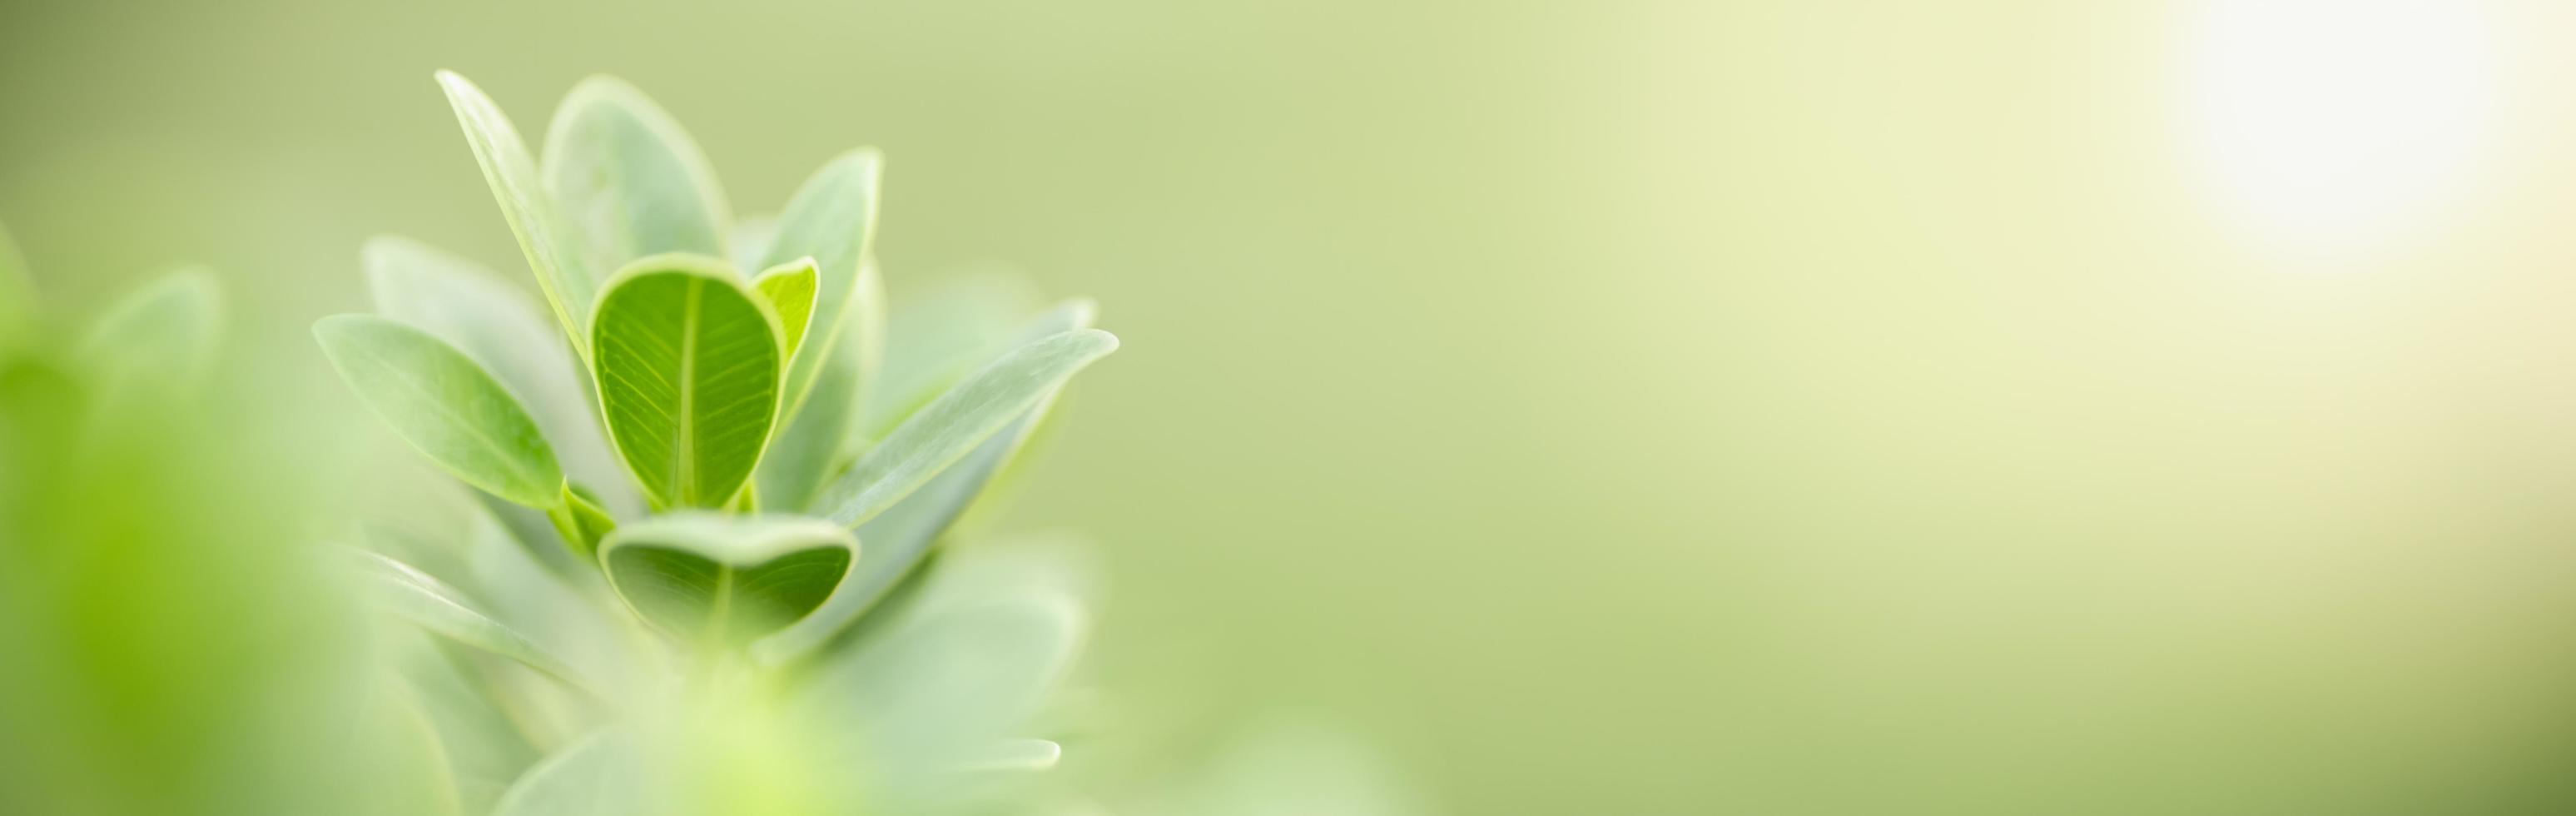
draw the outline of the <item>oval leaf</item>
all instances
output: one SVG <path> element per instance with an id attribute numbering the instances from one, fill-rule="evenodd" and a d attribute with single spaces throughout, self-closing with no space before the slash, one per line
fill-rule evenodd
<path id="1" fill-rule="evenodd" d="M 905 421 L 829 487 L 819 505 L 833 522 L 854 526 L 867 522 L 955 463 L 1056 391 L 1072 374 L 1116 349 L 1119 341 L 1108 332 L 1078 328 L 1023 345 L 982 368 Z"/>
<path id="2" fill-rule="evenodd" d="M 847 530 L 814 519 L 783 516 L 740 517 L 705 513 L 684 513 L 659 517 L 618 529 L 602 543 L 599 558 L 612 586 L 638 616 L 674 636 L 720 643 L 741 643 L 788 626 L 820 607 L 842 582 L 858 555 L 858 543 Z"/>
<path id="3" fill-rule="evenodd" d="M 464 645 L 516 661 L 585 691 L 597 689 L 566 663 L 547 652 L 531 640 L 469 604 L 462 593 L 431 576 L 398 561 L 374 553 L 358 552 L 359 562 L 373 591 L 369 595 L 380 608 L 432 633 Z"/>
<path id="4" fill-rule="evenodd" d="M 491 816 L 627 816 L 631 814 L 659 812 L 646 792 L 646 776 L 639 753 L 628 741 L 608 732 L 590 736 L 544 760 L 521 776 L 500 799 Z"/>
<path id="5" fill-rule="evenodd" d="M 612 77 L 593 76 L 576 85 L 557 109 L 546 138 L 541 168 L 550 191 L 590 269 L 616 269 L 640 257 L 680 251 L 723 257 L 730 213 L 722 192 L 700 148 L 673 118 L 633 86 Z"/>
<path id="6" fill-rule="evenodd" d="M 866 261 L 875 225 L 882 157 L 874 148 L 864 148 L 841 155 L 825 165 L 802 185 L 781 215 L 759 268 L 769 268 L 807 256 L 816 260 L 818 276 L 811 335 L 825 345 L 798 358 L 786 378 L 783 416 L 791 417 L 801 409 L 826 358 L 858 284 L 861 266 Z"/>
<path id="7" fill-rule="evenodd" d="M 782 355 L 776 316 L 714 258 L 668 255 L 642 259 L 618 275 L 600 301 L 595 327 L 596 375 L 601 404 L 613 443 L 655 507 L 720 507 L 731 501 L 754 470 L 774 420 L 778 400 Z"/>
<path id="8" fill-rule="evenodd" d="M 481 168 L 548 301 L 578 353 L 588 359 L 587 309 L 599 288 L 598 273 L 588 266 L 575 238 L 544 183 L 533 158 L 511 122 L 478 87 L 454 72 L 439 71 L 436 76 L 447 96 Z"/>
<path id="9" fill-rule="evenodd" d="M 334 367 L 357 392 L 363 402 L 414 447 L 461 480 L 494 495 L 528 507 L 549 508 L 560 502 L 565 481 L 550 445 L 516 398 L 468 356 L 424 331 L 388 319 L 365 315 L 338 315 L 318 321 L 313 330 Z"/>
<path id="10" fill-rule="evenodd" d="M 366 242 L 362 255 L 376 312 L 435 334 L 478 362 L 521 400 L 554 448 L 569 479 L 599 493 L 604 509 L 632 516 L 643 509 L 599 426 L 580 364 L 540 306 L 495 273 L 475 263 L 412 240 L 381 235 Z"/>

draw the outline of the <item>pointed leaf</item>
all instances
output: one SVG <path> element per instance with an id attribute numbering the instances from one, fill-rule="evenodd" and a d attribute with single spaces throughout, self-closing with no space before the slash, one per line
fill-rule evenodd
<path id="1" fill-rule="evenodd" d="M 781 320 L 786 351 L 791 361 L 805 337 L 814 306 L 818 271 L 812 258 L 802 258 L 765 270 L 754 280 L 755 289 L 770 304 Z"/>
<path id="2" fill-rule="evenodd" d="M 358 560 L 369 581 L 371 599 L 382 609 L 449 640 L 519 662 L 588 692 L 597 688 L 568 665 L 521 634 L 472 606 L 461 592 L 408 565 L 373 553 L 357 552 Z"/>
<path id="3" fill-rule="evenodd" d="M 847 624 L 876 606 L 928 556 L 933 545 L 974 504 L 1048 413 L 1055 392 L 1051 391 L 1017 419 L 977 447 L 972 453 L 857 529 L 861 539 L 870 543 L 872 557 L 854 570 L 847 589 L 813 617 L 813 621 L 762 643 L 763 660 L 782 660 L 815 648 L 843 631 Z M 1090 301 L 1076 298 L 1047 311 L 1020 329 L 1018 338 L 1032 342 L 1067 331 L 1090 328 L 1097 310 Z"/>
<path id="4" fill-rule="evenodd" d="M 480 89 L 454 72 L 440 71 L 436 75 L 450 102 L 487 180 L 547 299 L 578 353 L 588 359 L 587 309 L 599 290 L 598 272 L 588 266 L 575 237 L 545 185 L 532 156 L 510 121 Z"/>
<path id="5" fill-rule="evenodd" d="M 875 149 L 863 148 L 838 156 L 810 177 L 792 198 L 781 216 L 760 269 L 805 257 L 815 258 L 819 272 L 811 335 L 824 345 L 796 360 L 786 376 L 782 416 L 792 417 L 802 406 L 827 357 L 859 281 L 861 265 L 866 261 L 875 225 L 882 158 Z"/>
<path id="6" fill-rule="evenodd" d="M 750 477 L 768 439 L 778 403 L 782 353 L 777 317 L 719 259 L 667 254 L 644 259 L 620 272 L 600 301 L 595 331 L 596 377 L 603 411 L 614 445 L 655 507 L 723 507 Z"/>
<path id="7" fill-rule="evenodd" d="M 854 526 L 868 521 L 962 458 L 1049 396 L 1078 370 L 1117 349 L 1117 338 L 1105 332 L 1079 328 L 1023 345 L 983 368 L 912 416 L 828 488 L 820 505 L 834 522 Z"/>
<path id="8" fill-rule="evenodd" d="M 201 385 L 211 372 L 219 342 L 222 301 L 220 290 L 209 271 L 191 268 L 167 275 L 120 299 L 101 316 L 82 345 L 82 356 L 109 391 L 152 393 L 186 393 Z"/>
<path id="9" fill-rule="evenodd" d="M 368 315 L 338 315 L 318 321 L 313 331 L 333 365 L 369 407 L 411 445 L 465 483 L 524 506 L 548 509 L 559 502 L 565 481 L 551 447 L 515 396 L 468 356 L 426 332 L 392 320 Z"/>
<path id="10" fill-rule="evenodd" d="M 642 509 L 603 433 L 589 397 L 587 375 L 540 305 L 487 268 L 412 240 L 382 235 L 366 242 L 362 255 L 376 312 L 435 334 L 478 362 L 522 402 L 556 452 L 569 478 L 601 494 L 601 506 L 612 512 L 633 515 Z"/>
<path id="11" fill-rule="evenodd" d="M 884 357 L 866 396 L 859 433 L 869 438 L 881 438 L 908 416 L 983 363 L 1016 346 L 1009 342 L 1020 327 L 1046 303 L 1036 283 L 1023 274 L 999 268 L 984 268 L 939 276 L 896 299 L 884 325 Z"/>
<path id="12" fill-rule="evenodd" d="M 648 793 L 642 758 L 628 741 L 608 732 L 590 736 L 537 764 L 512 785 L 492 811 L 492 816 L 617 816 L 659 812 Z"/>
<path id="13" fill-rule="evenodd" d="M 858 544 L 847 530 L 814 519 L 785 516 L 743 517 L 691 512 L 662 516 L 620 528 L 602 543 L 599 559 L 615 590 L 640 617 L 674 636 L 738 644 L 783 628 L 806 616 L 836 590 L 858 555 Z"/>
<path id="14" fill-rule="evenodd" d="M 547 134 L 541 166 L 550 191 L 590 269 L 614 270 L 640 257 L 671 252 L 686 252 L 723 257 L 730 213 L 724 196 L 700 148 L 671 116 L 633 86 L 609 76 L 593 76 L 576 85 L 557 109 Z"/>

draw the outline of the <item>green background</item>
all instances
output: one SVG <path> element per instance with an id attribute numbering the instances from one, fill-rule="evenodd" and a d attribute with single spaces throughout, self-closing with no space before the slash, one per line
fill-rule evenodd
<path id="1" fill-rule="evenodd" d="M 1181 747 L 1279 711 L 1349 723 L 1430 801 L 1453 813 L 2550 813 L 2576 798 L 2576 322 L 2576 242 L 2565 229 L 2576 180 L 2566 13 L 2535 4 L 2492 8 L 2504 101 L 2467 181 L 2363 251 L 2276 253 L 2205 199 L 2170 97 L 2187 15 L 2171 4 L 1109 3 L 30 3 L 0 7 L 0 207 L 55 302 L 89 309 L 154 267 L 203 260 L 234 284 L 244 342 L 281 355 L 276 411 L 311 411 L 321 450 L 277 452 L 356 474 L 399 459 L 329 380 L 305 333 L 312 317 L 362 306 L 359 241 L 395 231 L 519 272 L 516 249 L 429 74 L 442 67 L 473 77 L 529 132 L 581 75 L 613 72 L 656 96 L 706 146 L 740 213 L 772 212 L 813 166 L 859 143 L 889 155 L 879 252 L 894 288 L 988 259 L 1026 267 L 1054 293 L 1094 295 L 1125 348 L 1085 377 L 1065 429 L 1012 508 L 1008 528 L 1077 530 L 1099 542 L 1112 585 L 1093 664 L 1135 732 Z"/>

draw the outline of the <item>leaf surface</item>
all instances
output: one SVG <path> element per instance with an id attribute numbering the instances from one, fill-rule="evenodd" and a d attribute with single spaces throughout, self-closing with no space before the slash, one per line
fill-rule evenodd
<path id="1" fill-rule="evenodd" d="M 646 792 L 647 783 L 641 757 L 629 742 L 612 733 L 598 733 L 584 739 L 547 758 L 522 775 L 500 799 L 491 816 L 630 816 L 634 814 L 659 812 Z"/>
<path id="2" fill-rule="evenodd" d="M 557 109 L 548 131 L 541 164 L 546 184 L 590 269 L 613 270 L 647 255 L 685 252 L 724 257 L 730 213 L 721 189 L 700 148 L 668 113 L 631 85 L 612 77 L 593 76 L 576 85 Z"/>
<path id="3" fill-rule="evenodd" d="M 753 473 L 775 419 L 783 357 L 776 316 L 716 258 L 666 254 L 640 260 L 619 275 L 601 299 L 595 328 L 596 380 L 604 416 L 615 447 L 655 507 L 724 507 Z"/>
<path id="4" fill-rule="evenodd" d="M 858 555 L 858 544 L 847 530 L 814 519 L 788 516 L 729 516 L 693 512 L 662 516 L 620 528 L 603 542 L 599 558 L 612 586 L 640 618 L 677 637 L 721 643 L 741 643 L 790 625 L 816 609 L 838 588 Z"/>
<path id="5" fill-rule="evenodd" d="M 754 282 L 756 291 L 769 303 L 780 319 L 787 354 L 791 361 L 805 338 L 814 309 L 818 271 L 812 258 L 802 258 L 764 271 Z"/>
<path id="6" fill-rule="evenodd" d="M 634 515 L 643 509 L 601 429 L 581 364 L 539 304 L 495 273 L 475 263 L 412 240 L 381 235 L 366 242 L 362 252 L 376 313 L 416 326 L 444 340 L 478 362 L 520 400 L 555 451 L 569 479 L 599 493 L 603 507 L 618 514 Z"/>
<path id="7" fill-rule="evenodd" d="M 875 227 L 882 159 L 876 150 L 865 148 L 845 153 L 824 165 L 798 189 L 780 216 L 763 260 L 755 268 L 768 268 L 807 256 L 816 260 L 818 276 L 811 335 L 827 346 L 800 356 L 786 376 L 783 415 L 792 417 L 802 406 L 820 372 L 858 285 Z"/>
<path id="8" fill-rule="evenodd" d="M 380 608 L 444 638 L 521 663 L 587 692 L 597 688 L 569 665 L 524 636 L 468 603 L 463 593 L 429 575 L 400 562 L 374 553 L 358 552 L 358 559 L 371 587 L 370 597 Z"/>
<path id="9" fill-rule="evenodd" d="M 854 526 L 864 523 L 914 491 L 1054 393 L 1073 374 L 1117 348 L 1115 336 L 1093 329 L 1076 329 L 1036 340 L 1013 350 L 974 373 L 900 425 L 827 489 L 818 507 L 834 522 Z"/>
<path id="10" fill-rule="evenodd" d="M 366 404 L 400 436 L 441 467 L 472 486 L 527 507 L 548 508 L 559 503 L 565 480 L 548 441 L 514 395 L 468 356 L 427 332 L 390 319 L 366 315 L 338 315 L 318 321 L 313 331 L 333 365 Z"/>
<path id="11" fill-rule="evenodd" d="M 506 116 L 478 87 L 454 72 L 440 71 L 436 76 L 446 94 L 489 185 L 549 303 L 579 355 L 589 358 L 588 308 L 599 290 L 598 270 L 588 265 L 576 237 L 550 193 L 528 148 Z"/>

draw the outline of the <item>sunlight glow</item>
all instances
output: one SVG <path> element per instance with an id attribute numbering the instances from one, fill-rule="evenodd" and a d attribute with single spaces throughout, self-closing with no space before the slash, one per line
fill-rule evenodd
<path id="1" fill-rule="evenodd" d="M 2184 58 L 2185 123 L 2195 157 L 2234 214 L 2266 238 L 2313 250 L 2344 251 L 2384 239 L 2457 188 L 2476 153 L 2495 93 L 2490 33 L 2475 3 L 2432 0 L 2213 0 L 2191 22 Z"/>

